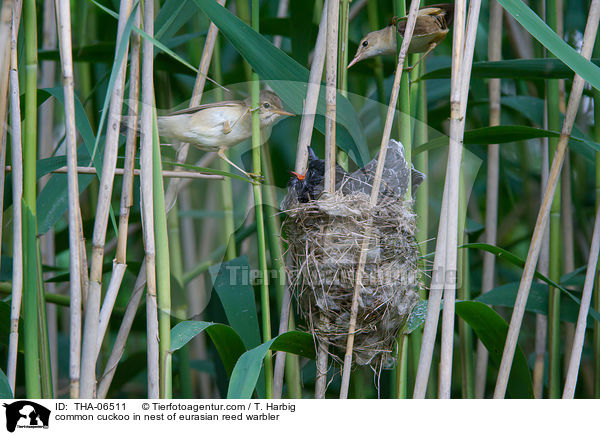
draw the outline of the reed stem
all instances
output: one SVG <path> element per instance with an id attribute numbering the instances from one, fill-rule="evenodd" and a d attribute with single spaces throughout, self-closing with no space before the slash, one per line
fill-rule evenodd
<path id="1" fill-rule="evenodd" d="M 65 112 L 67 148 L 68 193 L 69 197 L 69 236 L 70 258 L 70 363 L 70 398 L 79 398 L 79 388 L 82 316 L 81 305 L 82 298 L 81 259 L 82 241 L 80 237 L 81 231 L 81 210 L 79 202 L 78 174 L 77 174 L 76 133 L 74 99 L 74 75 L 72 55 L 72 38 L 69 2 L 62 0 L 58 4 L 58 12 L 59 38 L 65 98 Z"/>
<path id="2" fill-rule="evenodd" d="M 261 291 L 261 309 L 263 336 L 263 342 L 268 342 L 271 338 L 271 330 L 268 273 L 266 254 L 265 225 L 263 210 L 262 190 L 260 183 L 254 183 L 253 188 L 257 229 L 258 258 L 261 277 L 260 289 Z M 261 135 L 259 111 L 255 109 L 252 114 L 252 149 L 253 171 L 258 174 L 262 172 L 261 165 Z M 265 384 L 266 398 L 272 398 L 273 392 L 273 369 L 271 359 L 271 351 L 266 354 L 264 361 Z M 260 85 L 259 78 L 257 73 L 253 73 L 253 79 L 251 86 L 252 108 L 257 109 L 260 103 L 259 99 Z M 252 0 L 252 27 L 257 33 L 259 30 L 259 0 Z"/>
<path id="3" fill-rule="evenodd" d="M 338 45 L 339 23 L 339 1 L 336 0 L 327 2 L 327 32 L 326 43 L 327 47 L 326 54 L 326 110 L 325 143 L 325 162 L 324 191 L 333 194 L 336 182 L 335 177 L 336 153 L 336 106 L 337 84 L 337 59 Z"/>
<path id="4" fill-rule="evenodd" d="M 21 114 L 19 96 L 19 87 L 17 53 L 17 46 L 18 24 L 20 20 L 21 8 L 21 2 L 17 1 L 13 7 L 10 43 L 10 86 L 11 126 L 11 153 L 13 165 L 16 169 L 12 175 L 13 207 L 13 252 L 11 306 L 11 311 L 7 374 L 8 382 L 14 396 L 16 381 L 19 328 L 19 322 L 23 289 L 23 244 L 22 221 L 23 172 L 21 124 Z"/>
<path id="5" fill-rule="evenodd" d="M 488 148 L 486 189 L 485 240 L 487 244 L 496 246 L 497 236 L 498 196 L 499 174 L 499 144 L 490 144 Z M 490 17 L 488 47 L 488 61 L 497 61 L 501 60 L 502 40 L 502 22 L 503 10 L 499 2 L 494 1 L 490 3 Z M 489 353 L 482 342 L 477 340 L 477 357 L 475 379 L 475 398 L 484 398 Z M 500 126 L 500 79 L 490 79 L 488 84 L 489 88 L 489 126 Z M 490 253 L 483 253 L 483 272 L 481 294 L 486 293 L 494 287 L 495 275 L 495 262 L 496 256 Z"/>
<path id="6" fill-rule="evenodd" d="M 36 187 L 37 183 L 36 170 L 37 148 L 37 38 L 36 5 L 35 0 L 25 0 L 24 5 L 24 13 L 26 82 L 25 87 L 25 115 L 23 143 L 23 154 L 24 164 L 23 168 L 24 244 L 24 277 L 23 282 L 25 374 L 27 397 L 32 399 L 41 398 L 42 394 L 40 379 L 39 327 L 38 286 L 37 270 L 36 215 Z"/>
<path id="7" fill-rule="evenodd" d="M 141 207 L 145 253 L 145 270 L 147 287 L 146 306 L 147 348 L 147 382 L 148 398 L 155 399 L 160 398 L 160 368 L 159 325 L 157 307 L 157 292 L 156 261 L 153 190 L 153 153 L 154 131 L 153 126 L 154 90 L 153 67 L 153 44 L 145 38 L 142 43 L 142 104 L 140 124 L 140 165 Z M 152 0 L 144 2 L 143 26 L 146 33 L 153 35 L 154 15 L 154 5 Z M 141 270 L 138 278 L 142 275 Z"/>
<path id="8" fill-rule="evenodd" d="M 549 289 L 548 327 L 548 372 L 549 398 L 559 398 L 560 392 L 560 291 L 552 285 Z M 560 221 L 561 199 L 560 180 L 559 178 L 550 213 L 549 229 L 550 239 L 550 258 L 549 269 L 550 279 L 556 282 L 561 278 L 561 242 Z M 549 80 L 546 85 L 546 98 L 548 122 L 548 129 L 555 131 L 560 130 L 560 111 L 559 107 L 560 101 L 559 80 Z M 552 30 L 558 33 L 558 20 L 563 11 L 559 9 L 560 0 L 546 0 L 546 21 Z M 549 153 L 551 157 L 556 154 L 558 139 L 549 137 Z M 548 57 L 553 57 L 549 52 Z"/>

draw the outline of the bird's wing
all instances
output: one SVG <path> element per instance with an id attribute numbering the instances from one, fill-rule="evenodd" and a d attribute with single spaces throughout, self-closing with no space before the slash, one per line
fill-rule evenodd
<path id="1" fill-rule="evenodd" d="M 204 104 L 173 112 L 163 116 L 170 116 L 186 114 L 193 114 L 204 109 L 219 107 L 234 107 L 244 105 L 243 101 L 235 100 L 231 101 L 224 101 Z"/>
<path id="2" fill-rule="evenodd" d="M 439 7 L 433 6 L 428 6 L 418 11 L 418 16 L 431 15 L 437 15 L 442 13 L 446 10 Z"/>
<path id="3" fill-rule="evenodd" d="M 443 5 L 431 5 L 418 10 L 417 17 L 428 15 L 436 15 L 440 14 L 445 13 L 446 9 L 441 7 Z M 408 19 L 408 15 L 400 17 L 393 17 L 390 24 L 393 24 L 402 21 L 406 22 Z"/>
<path id="4" fill-rule="evenodd" d="M 429 16 L 435 16 L 433 17 L 442 16 L 445 20 L 444 27 L 449 27 L 453 19 L 454 4 L 448 3 L 436 4 L 427 6 L 418 10 L 418 17 Z M 408 16 L 401 17 L 393 17 L 389 25 L 397 25 L 398 30 L 402 35 L 405 29 Z M 418 35 L 417 29 L 419 25 L 419 20 L 417 20 L 415 31 Z"/>
<path id="5" fill-rule="evenodd" d="M 416 21 L 415 26 L 413 33 L 413 38 L 417 38 L 426 35 L 428 35 L 437 31 L 441 30 L 439 23 L 436 19 L 434 14 L 434 16 L 422 16 Z M 403 38 L 405 32 L 407 21 L 401 18 L 397 23 L 396 27 L 398 32 Z"/>
<path id="6" fill-rule="evenodd" d="M 454 16 L 454 4 L 450 3 L 443 4 L 439 4 L 431 5 L 421 11 L 427 10 L 432 12 L 425 13 L 428 15 L 443 16 L 445 23 L 444 22 L 446 28 L 450 26 L 453 20 Z"/>
<path id="7" fill-rule="evenodd" d="M 429 13 L 430 10 L 433 11 L 443 12 L 443 10 L 438 8 L 426 8 L 428 13 L 421 14 L 416 21 L 413 36 L 413 38 L 416 38 L 447 30 L 449 25 L 449 20 L 451 21 L 453 15 L 448 16 L 441 13 Z M 404 36 L 407 22 L 404 16 L 397 21 L 396 27 L 401 36 Z"/>

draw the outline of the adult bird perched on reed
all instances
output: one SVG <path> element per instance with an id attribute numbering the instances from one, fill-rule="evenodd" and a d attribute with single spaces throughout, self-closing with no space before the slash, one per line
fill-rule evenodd
<path id="1" fill-rule="evenodd" d="M 418 12 L 414 32 L 408 50 L 408 54 L 424 53 L 417 63 L 427 56 L 446 36 L 453 18 L 454 4 L 437 4 L 421 8 Z M 407 16 L 399 18 L 394 16 L 390 25 L 386 28 L 369 33 L 361 40 L 355 56 L 348 66 L 348 68 L 362 60 L 380 55 L 397 55 L 397 32 L 403 38 L 407 21 Z M 416 64 L 406 69 L 412 70 Z"/>
<path id="2" fill-rule="evenodd" d="M 224 153 L 230 147 L 243 141 L 252 136 L 251 117 L 252 109 L 250 97 L 243 100 L 218 102 L 206 104 L 178 111 L 165 116 L 158 116 L 158 129 L 160 135 L 173 140 L 189 143 L 197 148 L 208 151 L 217 151 L 219 156 L 251 179 L 257 175 L 248 173 L 229 160 Z M 253 109 L 259 111 L 261 131 L 271 126 L 282 116 L 295 116 L 291 112 L 284 111 L 281 99 L 273 92 L 266 89 L 260 92 L 258 109 Z"/>

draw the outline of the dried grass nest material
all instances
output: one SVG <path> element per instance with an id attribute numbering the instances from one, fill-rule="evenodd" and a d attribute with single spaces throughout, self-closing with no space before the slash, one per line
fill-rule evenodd
<path id="1" fill-rule="evenodd" d="M 335 359 L 342 360 L 345 351 L 357 268 L 362 244 L 367 233 L 367 226 L 372 225 L 369 248 L 359 293 L 359 305 L 352 361 L 359 365 L 368 365 L 375 369 L 394 364 L 395 338 L 404 325 L 418 300 L 418 249 L 415 239 L 415 216 L 412 210 L 412 201 L 405 200 L 405 195 L 382 195 L 376 207 L 371 207 L 369 195 L 362 191 L 346 193 L 341 189 L 334 194 L 323 194 L 318 199 L 303 203 L 296 203 L 288 211 L 284 226 L 288 247 L 286 264 L 290 285 L 297 301 L 298 309 L 318 341 L 329 345 L 329 352 Z"/>

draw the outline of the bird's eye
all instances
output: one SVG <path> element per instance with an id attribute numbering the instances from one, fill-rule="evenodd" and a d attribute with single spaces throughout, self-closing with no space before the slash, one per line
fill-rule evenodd
<path id="1" fill-rule="evenodd" d="M 367 47 L 368 45 L 368 41 L 366 40 L 362 42 L 362 46 L 364 47 Z"/>
<path id="2" fill-rule="evenodd" d="M 263 102 L 263 106 L 266 110 L 267 109 L 270 107 L 270 104 L 266 102 L 264 104 Z"/>

